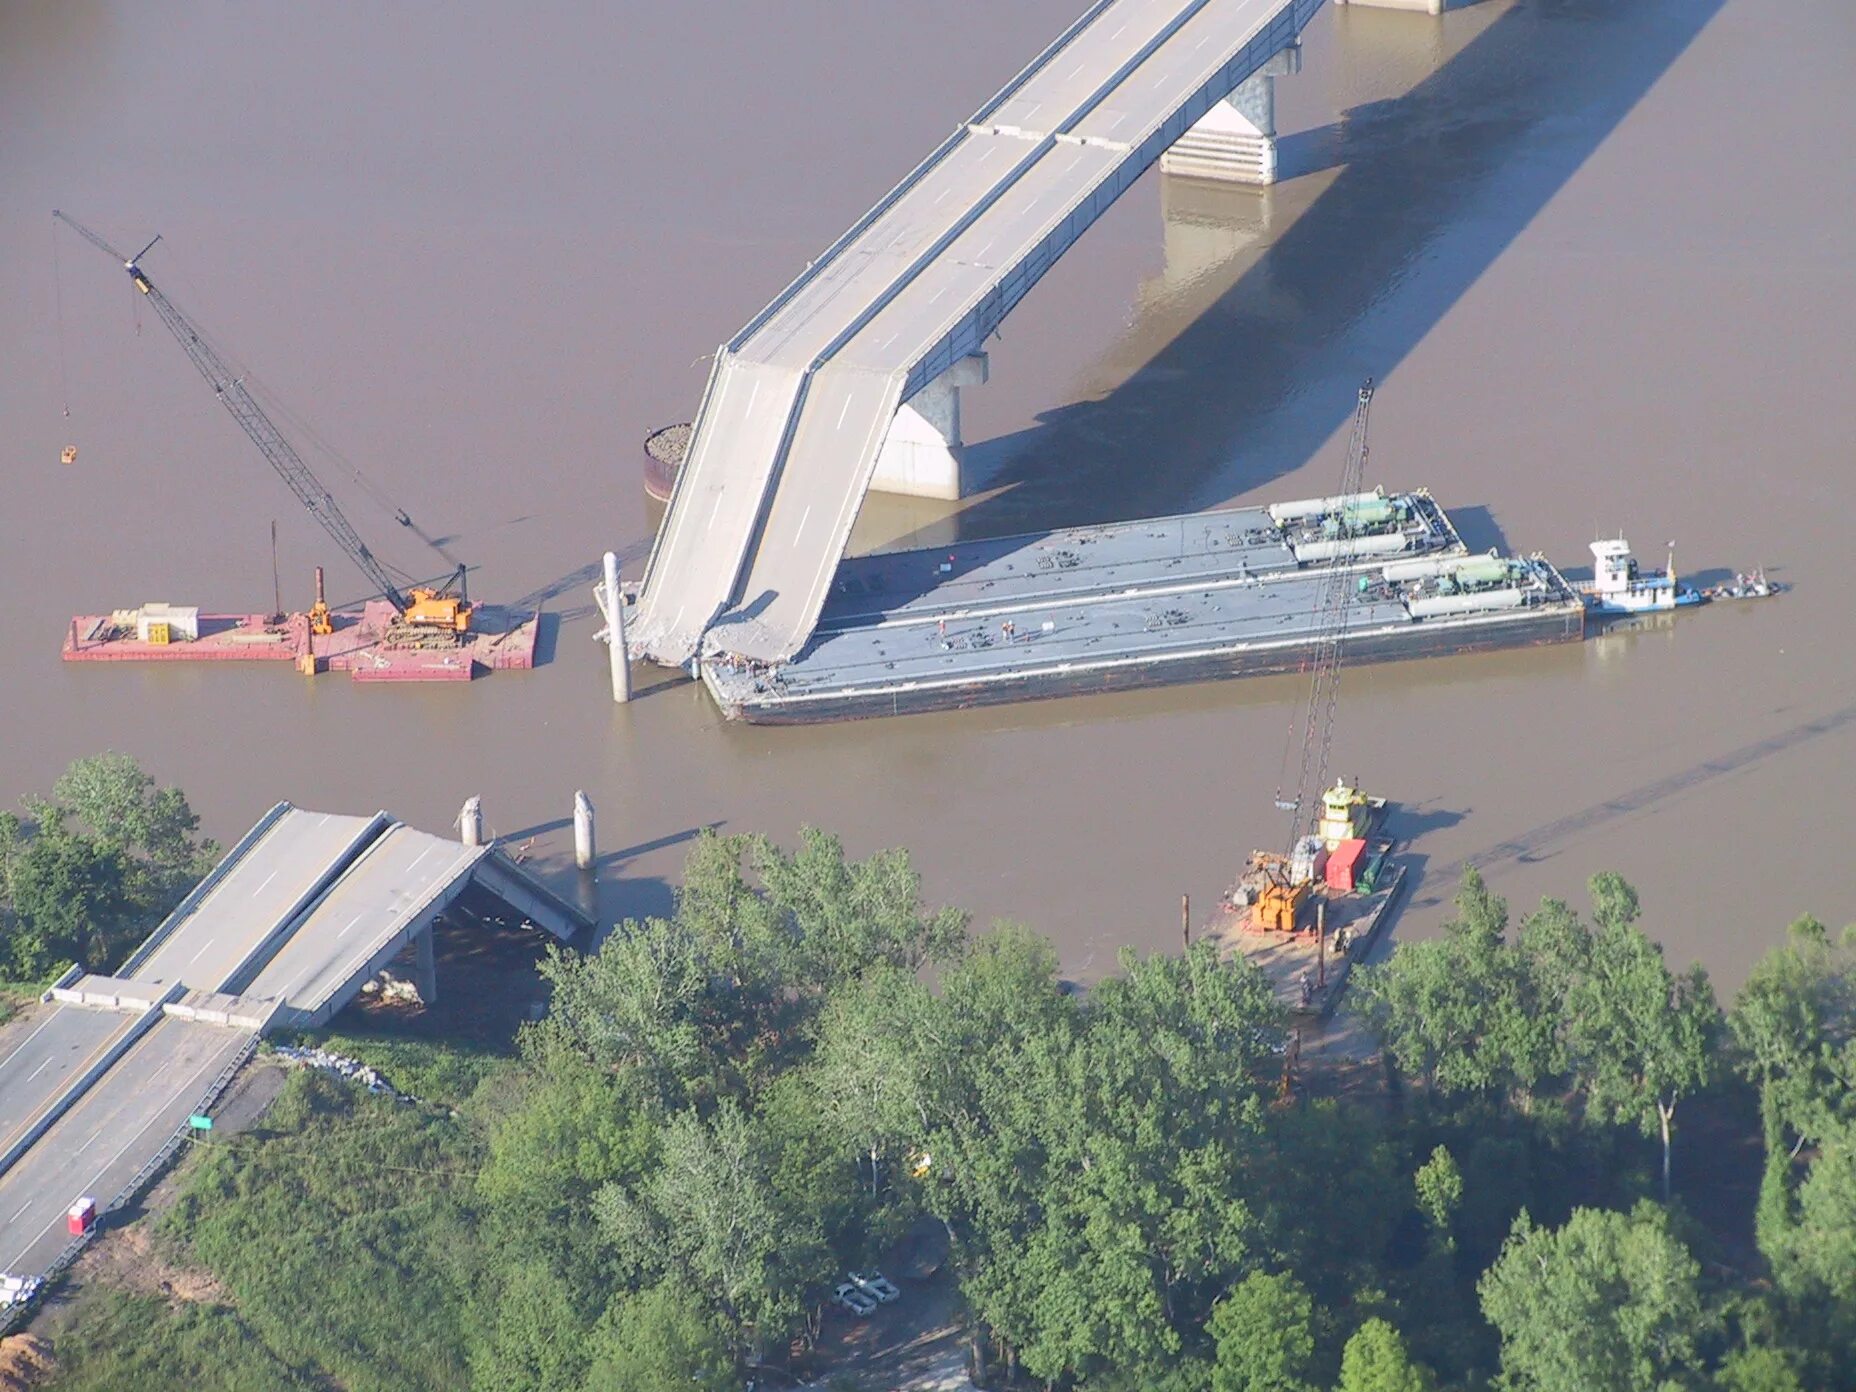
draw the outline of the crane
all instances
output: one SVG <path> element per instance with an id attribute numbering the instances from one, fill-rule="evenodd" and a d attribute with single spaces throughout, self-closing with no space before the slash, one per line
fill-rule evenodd
<path id="1" fill-rule="evenodd" d="M 1278 793 L 1277 808 L 1290 813 L 1289 836 L 1291 846 L 1302 833 L 1311 784 L 1317 790 L 1325 786 L 1338 699 L 1343 641 L 1348 611 L 1355 589 L 1354 579 L 1337 564 L 1326 573 L 1320 593 L 1316 639 L 1308 701 L 1304 720 L 1299 782 L 1292 802 Z M 1368 419 L 1375 386 L 1369 377 L 1360 387 L 1337 497 L 1346 500 L 1361 492 L 1368 455 Z M 1352 513 L 1344 502 L 1338 513 L 1339 535 L 1344 541 L 1354 534 Z"/>
<path id="2" fill-rule="evenodd" d="M 428 631 L 439 630 L 461 634 L 469 631 L 473 608 L 468 598 L 466 568 L 460 563 L 444 586 L 415 586 L 403 592 L 350 523 L 331 494 L 269 418 L 244 384 L 201 332 L 151 280 L 139 261 L 161 238 L 156 236 L 133 257 L 126 257 L 97 234 L 60 210 L 52 215 L 121 264 L 231 415 L 301 502 L 410 627 Z M 334 623 L 319 587 L 316 602 L 309 615 L 312 631 L 327 635 Z M 401 509 L 395 515 L 401 525 L 412 526 L 411 518 Z"/>
<path id="3" fill-rule="evenodd" d="M 1299 778 L 1293 798 L 1286 798 L 1279 785 L 1274 805 L 1289 814 L 1288 849 L 1283 855 L 1258 851 L 1252 858 L 1255 894 L 1253 922 L 1262 929 L 1296 932 L 1302 909 L 1312 892 L 1313 883 L 1293 868 L 1296 843 L 1305 830 L 1311 786 L 1318 790 L 1325 786 L 1339 691 L 1343 640 L 1349 608 L 1357 580 L 1337 563 L 1347 558 L 1345 549 L 1323 576 L 1318 598 L 1316 633 L 1309 693 L 1304 717 L 1291 727 L 1290 740 L 1298 728 L 1302 731 Z M 1359 389 L 1349 442 L 1336 498 L 1336 521 L 1340 540 L 1354 536 L 1354 517 L 1348 501 L 1361 492 L 1368 454 L 1368 418 L 1375 385 L 1369 377 Z M 1355 793 L 1346 791 L 1349 810 Z"/>

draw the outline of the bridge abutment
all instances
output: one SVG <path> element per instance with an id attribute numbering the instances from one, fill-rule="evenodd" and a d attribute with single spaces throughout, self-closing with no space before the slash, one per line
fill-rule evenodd
<path id="1" fill-rule="evenodd" d="M 989 375 L 987 354 L 965 356 L 899 407 L 877 459 L 871 487 L 883 492 L 953 501 L 963 496 L 964 443 L 961 432 L 960 389 L 985 384 Z"/>
<path id="2" fill-rule="evenodd" d="M 1302 68 L 1299 42 L 1286 47 L 1203 116 L 1160 157 L 1160 168 L 1166 174 L 1253 186 L 1267 186 L 1277 182 L 1278 170 L 1274 83 L 1277 77 L 1297 73 Z"/>

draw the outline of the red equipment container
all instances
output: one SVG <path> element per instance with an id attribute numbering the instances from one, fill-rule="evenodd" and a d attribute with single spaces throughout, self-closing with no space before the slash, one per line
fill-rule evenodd
<path id="1" fill-rule="evenodd" d="M 1361 868 L 1367 843 L 1364 839 L 1352 839 L 1341 842 L 1328 857 L 1325 869 L 1325 881 L 1329 889 L 1342 893 L 1351 893 L 1355 887 L 1356 871 Z"/>
<path id="2" fill-rule="evenodd" d="M 71 1235 L 81 1235 L 91 1230 L 95 1223 L 97 1215 L 97 1204 L 95 1198 L 86 1196 L 80 1199 L 67 1211 L 67 1229 Z"/>

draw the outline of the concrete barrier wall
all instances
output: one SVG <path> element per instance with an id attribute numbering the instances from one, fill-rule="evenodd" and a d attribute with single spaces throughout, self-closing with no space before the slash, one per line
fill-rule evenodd
<path id="1" fill-rule="evenodd" d="M 58 991 L 68 987 L 84 975 L 83 966 L 74 962 L 40 997 L 41 1003 L 50 1003 Z"/>
<path id="2" fill-rule="evenodd" d="M 0 1174 L 11 1168 L 43 1134 L 59 1118 L 163 1016 L 166 1003 L 181 994 L 183 989 L 177 982 L 161 999 L 150 1003 L 142 1015 L 95 1059 L 88 1068 L 51 1100 L 15 1142 L 0 1154 Z"/>
<path id="3" fill-rule="evenodd" d="M 130 956 L 118 970 L 123 977 L 131 976 L 147 959 L 198 906 L 251 849 L 293 806 L 287 801 L 279 801 L 241 838 L 213 870 L 194 887 L 175 909 Z"/>

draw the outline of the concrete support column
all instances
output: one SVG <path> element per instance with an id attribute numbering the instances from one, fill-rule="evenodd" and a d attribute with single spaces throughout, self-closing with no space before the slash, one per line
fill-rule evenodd
<path id="1" fill-rule="evenodd" d="M 871 486 L 878 491 L 954 501 L 962 496 L 964 444 L 961 433 L 960 388 L 985 384 L 989 375 L 987 355 L 977 354 L 963 358 L 900 406 L 880 451 Z"/>
<path id="2" fill-rule="evenodd" d="M 608 643 L 612 695 L 615 703 L 627 703 L 631 697 L 631 676 L 625 634 L 625 600 L 621 589 L 618 560 L 614 552 L 606 551 L 602 561 L 603 579 L 595 588 L 596 603 L 608 623 L 604 631 L 594 636 Z"/>
<path id="3" fill-rule="evenodd" d="M 574 798 L 574 838 L 576 867 L 584 873 L 595 868 L 596 858 L 594 807 L 584 791 L 577 791 Z"/>
<path id="4" fill-rule="evenodd" d="M 1278 176 L 1274 91 L 1275 78 L 1301 71 L 1300 43 L 1293 43 L 1276 55 L 1221 102 L 1217 103 L 1160 158 L 1162 172 L 1187 177 L 1260 186 L 1274 184 Z"/>
<path id="5" fill-rule="evenodd" d="M 482 845 L 482 808 L 480 796 L 473 795 L 463 803 L 459 818 L 460 836 L 462 844 L 467 847 L 477 847 Z"/>
<path id="6" fill-rule="evenodd" d="M 437 995 L 434 939 L 435 925 L 429 925 L 413 939 L 414 957 L 413 982 L 422 1004 L 429 1007 L 435 1004 Z"/>

